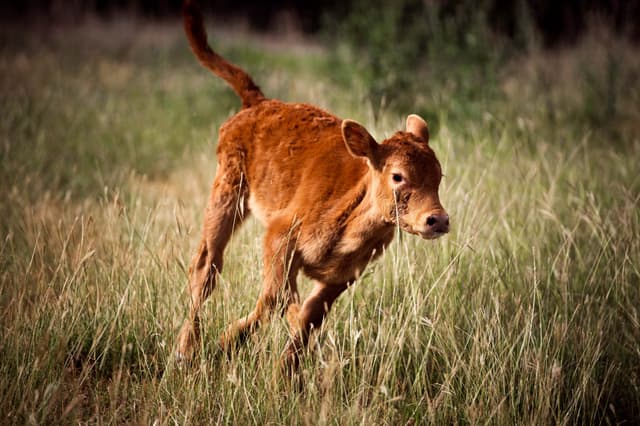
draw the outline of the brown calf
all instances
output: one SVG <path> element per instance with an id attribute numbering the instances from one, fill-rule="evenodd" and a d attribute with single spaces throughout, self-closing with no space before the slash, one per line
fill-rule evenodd
<path id="1" fill-rule="evenodd" d="M 215 286 L 216 274 L 222 270 L 224 249 L 232 234 L 251 212 L 266 228 L 263 252 L 263 290 L 253 312 L 231 325 L 221 338 L 222 348 L 228 348 L 232 342 L 256 329 L 277 306 L 285 313 L 291 329 L 291 338 L 285 351 L 285 363 L 294 367 L 312 329 L 319 327 L 334 301 L 359 275 L 370 261 L 379 256 L 392 239 L 396 226 L 427 239 L 436 238 L 448 232 L 449 219 L 439 200 L 438 189 L 441 178 L 441 167 L 428 143 L 429 136 L 426 122 L 416 115 L 407 117 L 406 131 L 400 131 L 379 145 L 362 125 L 350 120 L 342 120 L 316 107 L 305 104 L 289 104 L 266 98 L 247 74 L 218 55 L 208 46 L 201 15 L 189 0 L 184 6 L 184 25 L 192 50 L 202 64 L 229 84 L 242 99 L 242 109 L 220 128 L 217 152 L 218 167 L 205 214 L 203 236 L 191 265 L 188 288 L 191 298 L 190 313 L 178 336 L 177 355 L 178 360 L 190 360 L 197 351 L 200 333 L 198 311 Z M 306 300 L 300 305 L 295 278 L 300 270 L 315 281 L 314 288 Z"/>

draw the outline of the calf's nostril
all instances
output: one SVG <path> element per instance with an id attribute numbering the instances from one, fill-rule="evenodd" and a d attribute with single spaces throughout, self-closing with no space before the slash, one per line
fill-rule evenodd
<path id="1" fill-rule="evenodd" d="M 432 226 L 436 223 L 436 219 L 435 216 L 429 216 L 427 219 L 427 224 L 428 226 Z"/>

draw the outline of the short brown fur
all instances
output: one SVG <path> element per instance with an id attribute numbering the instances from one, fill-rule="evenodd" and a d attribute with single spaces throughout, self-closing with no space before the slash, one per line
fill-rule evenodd
<path id="1" fill-rule="evenodd" d="M 184 25 L 192 50 L 203 65 L 230 84 L 242 100 L 243 109 L 220 127 L 217 153 L 218 167 L 205 213 L 203 236 L 191 265 L 188 288 L 191 299 L 190 312 L 178 336 L 177 355 L 179 360 L 190 360 L 196 353 L 200 336 L 199 310 L 215 286 L 216 276 L 223 268 L 223 251 L 232 234 L 249 214 L 253 213 L 266 229 L 263 251 L 263 290 L 252 313 L 229 326 L 221 338 L 222 348 L 229 348 L 233 342 L 254 330 L 276 309 L 286 314 L 292 336 L 283 355 L 287 366 L 297 366 L 300 351 L 306 344 L 311 330 L 319 327 L 335 299 L 356 280 L 367 264 L 381 254 L 393 238 L 395 226 L 429 239 L 448 233 L 448 218 L 438 198 L 441 169 L 435 155 L 428 145 L 428 127 L 420 117 L 411 114 L 407 120 L 407 129 L 378 144 L 362 125 L 350 120 L 342 120 L 316 107 L 305 104 L 290 104 L 266 98 L 247 74 L 212 51 L 208 45 L 201 15 L 192 2 L 186 0 L 184 8 Z M 315 281 L 311 294 L 300 305 L 295 276 L 301 271 Z"/>

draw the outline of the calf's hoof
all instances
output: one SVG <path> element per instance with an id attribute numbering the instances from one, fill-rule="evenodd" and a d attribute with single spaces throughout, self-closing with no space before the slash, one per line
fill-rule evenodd
<path id="1" fill-rule="evenodd" d="M 175 360 L 179 367 L 192 365 L 195 358 L 199 344 L 199 338 L 197 329 L 192 325 L 188 323 L 185 323 L 182 328 L 178 336 L 177 343 L 177 347 L 175 353 Z"/>

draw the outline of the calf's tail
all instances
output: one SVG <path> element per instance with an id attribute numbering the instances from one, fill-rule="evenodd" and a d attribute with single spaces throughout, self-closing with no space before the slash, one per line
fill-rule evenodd
<path id="1" fill-rule="evenodd" d="M 204 27 L 202 14 L 193 0 L 185 0 L 183 4 L 183 25 L 192 50 L 202 65 L 227 82 L 239 96 L 242 102 L 243 108 L 248 108 L 264 100 L 265 97 L 259 87 L 255 84 L 251 78 L 244 70 L 229 62 L 212 50 L 207 41 L 207 35 Z"/>

